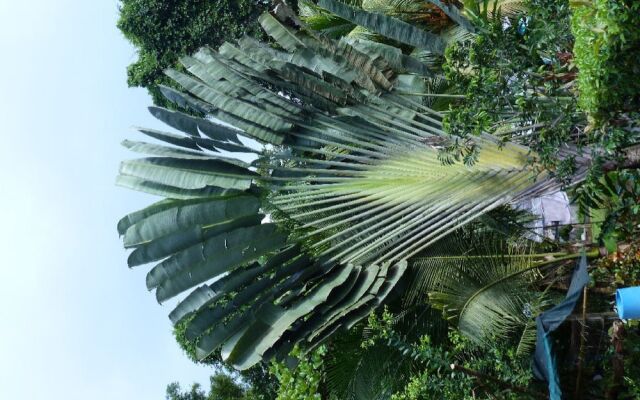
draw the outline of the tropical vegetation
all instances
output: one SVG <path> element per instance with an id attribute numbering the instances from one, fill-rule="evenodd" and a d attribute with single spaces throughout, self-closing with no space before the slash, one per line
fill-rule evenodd
<path id="1" fill-rule="evenodd" d="M 148 111 L 173 130 L 138 129 L 153 142 L 126 140 L 122 145 L 145 157 L 122 162 L 117 184 L 165 198 L 117 223 L 133 268 L 154 262 L 145 282 L 160 303 L 182 295 L 170 316 L 178 343 L 194 361 L 237 370 L 262 399 L 395 399 L 558 398 L 560 389 L 567 398 L 624 398 L 638 392 L 636 356 L 620 351 L 623 342 L 632 349 L 640 340 L 636 324 L 612 322 L 611 301 L 615 288 L 638 284 L 640 280 L 638 182 L 638 88 L 632 83 L 638 46 L 636 3 L 620 0 L 569 3 L 563 0 L 428 1 L 406 0 L 373 1 L 300 0 L 297 8 L 278 0 L 256 19 L 264 32 L 221 39 L 190 34 L 195 40 L 180 38 L 161 67 L 167 77 L 154 79 L 157 105 Z M 554 308 L 573 287 L 574 265 L 588 259 L 591 282 L 581 293 L 581 307 L 544 342 L 554 350 L 556 378 L 544 378 L 531 369 L 531 358 L 540 343 L 540 317 Z M 576 219 L 551 236 L 535 233 L 539 218 L 521 209 L 520 204 L 565 189 L 574 201 Z"/>
<path id="2" fill-rule="evenodd" d="M 258 392 L 255 388 L 242 384 L 238 383 L 233 375 L 221 372 L 210 377 L 210 384 L 208 393 L 201 389 L 200 385 L 195 382 L 187 392 L 182 390 L 179 383 L 175 382 L 168 385 L 166 389 L 166 400 L 256 400 L 260 399 Z"/>
<path id="3" fill-rule="evenodd" d="M 152 96 L 154 104 L 165 107 L 170 105 L 159 92 L 158 84 L 172 84 L 163 73 L 164 69 L 177 66 L 178 58 L 193 52 L 205 44 L 218 45 L 225 41 L 239 38 L 245 34 L 263 37 L 256 18 L 268 7 L 268 1 L 244 0 L 212 0 L 200 1 L 178 0 L 121 0 L 119 5 L 120 9 L 120 16 L 117 26 L 123 34 L 138 50 L 138 59 L 127 67 L 127 82 L 129 86 L 146 88 Z"/>

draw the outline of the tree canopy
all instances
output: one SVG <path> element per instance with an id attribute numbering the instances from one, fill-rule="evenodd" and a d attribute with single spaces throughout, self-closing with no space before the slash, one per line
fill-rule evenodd
<path id="1" fill-rule="evenodd" d="M 190 54 L 204 45 L 218 46 L 226 41 L 237 39 L 246 34 L 258 38 L 262 37 L 261 30 L 256 18 L 263 12 L 268 1 L 252 0 L 122 0 L 120 6 L 120 18 L 117 25 L 124 35 L 138 49 L 138 59 L 127 67 L 127 82 L 130 87 L 143 87 L 148 89 L 153 98 L 154 104 L 164 106 L 169 105 L 159 91 L 157 85 L 172 83 L 163 73 L 166 68 L 175 67 L 179 57 Z"/>
<path id="2" fill-rule="evenodd" d="M 219 373 L 210 377 L 210 386 L 208 394 L 203 390 L 199 384 L 194 383 L 188 391 L 183 391 L 179 383 L 175 382 L 168 385 L 166 391 L 166 400 L 258 400 L 259 398 L 254 392 L 252 388 L 245 387 L 237 382 L 231 375 L 224 373 Z"/>

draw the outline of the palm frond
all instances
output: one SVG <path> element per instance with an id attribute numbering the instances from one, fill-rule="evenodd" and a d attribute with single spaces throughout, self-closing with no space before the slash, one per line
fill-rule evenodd
<path id="1" fill-rule="evenodd" d="M 170 315 L 173 323 L 189 322 L 184 335 L 196 345 L 198 358 L 220 350 L 225 360 L 238 368 L 247 368 L 263 359 L 284 358 L 296 343 L 310 349 L 322 344 L 336 332 L 352 327 L 385 301 L 405 272 L 408 260 L 452 232 L 497 207 L 557 186 L 543 174 L 536 183 L 525 165 L 529 149 L 511 143 L 501 144 L 488 134 L 476 138 L 481 154 L 475 166 L 443 165 L 429 140 L 444 135 L 441 113 L 397 91 L 403 85 L 422 85 L 430 76 L 406 77 L 406 59 L 385 51 L 374 56 L 348 43 L 293 29 L 267 13 L 259 19 L 267 32 L 276 40 L 282 51 L 248 39 L 222 45 L 217 51 L 207 48 L 181 60 L 186 71 L 167 70 L 184 91 L 164 90 L 167 99 L 206 111 L 204 119 L 161 109 L 152 109 L 153 114 L 181 133 L 142 130 L 144 134 L 171 146 L 126 141 L 124 145 L 151 157 L 123 162 L 119 182 L 132 188 L 166 196 L 168 200 L 124 218 L 118 226 L 131 250 L 130 266 L 157 261 L 147 276 L 147 288 L 154 289 L 159 302 L 192 290 Z M 240 137 L 278 147 L 250 165 L 219 151 L 247 150 Z M 271 223 L 261 223 L 265 210 L 274 210 Z"/>
<path id="2" fill-rule="evenodd" d="M 525 13 L 528 9 L 527 1 L 523 0 L 464 0 L 464 8 L 463 13 L 472 18 L 480 18 L 487 20 L 490 18 L 496 18 L 499 16 L 510 18 L 512 18 Z"/>
<path id="3" fill-rule="evenodd" d="M 368 328 L 358 328 L 337 336 L 330 342 L 328 356 L 326 363 L 326 380 L 328 388 L 331 394 L 340 399 L 366 400 L 373 399 L 389 399 L 391 395 L 404 387 L 411 377 L 411 373 L 417 366 L 416 360 L 402 351 L 382 341 L 378 341 L 370 346 L 363 348 L 361 343 L 369 336 Z M 421 336 L 427 335 L 437 343 L 447 339 L 447 324 L 440 316 L 440 312 L 426 305 L 408 307 L 394 317 L 393 330 L 401 337 L 408 342 L 417 342 Z"/>
<path id="4" fill-rule="evenodd" d="M 417 274 L 412 291 L 428 292 L 430 303 L 441 309 L 446 317 L 457 325 L 461 332 L 480 345 L 487 345 L 514 335 L 519 338 L 519 347 L 522 351 L 529 350 L 531 345 L 535 340 L 535 332 L 530 325 L 532 318 L 544 304 L 544 296 L 530 289 L 532 284 L 541 277 L 535 265 L 536 258 L 531 252 L 531 247 L 524 245 L 510 245 L 498 236 L 492 234 L 476 235 L 475 244 L 472 237 L 465 237 L 463 242 L 460 237 L 453 236 L 440 246 L 447 249 L 445 253 L 415 258 L 413 266 Z"/>
<path id="5" fill-rule="evenodd" d="M 445 43 L 436 35 L 416 27 L 399 19 L 387 15 L 374 12 L 370 12 L 352 7 L 337 0 L 319 0 L 318 5 L 336 15 L 384 36 L 402 43 L 413 46 L 430 50 L 438 54 L 444 54 Z"/>
<path id="6" fill-rule="evenodd" d="M 325 10 L 318 6 L 310 0 L 299 1 L 300 15 L 307 27 L 315 31 L 320 32 L 332 38 L 338 39 L 345 36 L 357 26 L 351 22 L 337 16 Z"/>
<path id="7" fill-rule="evenodd" d="M 407 376 L 411 366 L 396 350 L 382 345 L 367 349 L 361 348 L 362 338 L 360 331 L 356 331 L 345 338 L 343 334 L 332 341 L 326 364 L 326 380 L 329 391 L 337 398 L 348 400 L 388 399 L 391 395 L 402 387 L 403 375 Z M 393 370 L 394 374 L 389 373 Z"/>

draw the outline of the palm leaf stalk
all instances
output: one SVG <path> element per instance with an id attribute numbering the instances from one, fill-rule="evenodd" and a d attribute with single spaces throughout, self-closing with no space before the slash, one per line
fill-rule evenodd
<path id="1" fill-rule="evenodd" d="M 525 166 L 529 149 L 509 142 L 501 146 L 489 134 L 476 138 L 483 154 L 473 168 L 462 165 L 444 166 L 438 159 L 438 151 L 425 143 L 425 139 L 444 135 L 441 113 L 394 90 L 407 68 L 381 55 L 371 56 L 344 42 L 289 28 L 267 13 L 259 19 L 281 49 L 276 49 L 247 38 L 234 45 L 227 42 L 216 51 L 207 47 L 182 60 L 186 72 L 166 71 L 184 90 L 161 89 L 169 100 L 207 115 L 206 119 L 152 107 L 152 114 L 183 134 L 140 129 L 141 133 L 170 145 L 126 141 L 125 146 L 150 157 L 122 162 L 118 184 L 162 196 L 164 200 L 125 217 L 117 225 L 126 247 L 133 250 L 129 258 L 130 267 L 157 262 L 147 275 L 147 285 L 160 303 L 190 290 L 169 316 L 174 324 L 187 324 L 186 337 L 196 343 L 198 358 L 219 351 L 226 362 L 242 370 L 268 358 L 284 359 L 296 343 L 311 350 L 336 332 L 353 326 L 382 303 L 403 275 L 409 259 L 453 231 L 498 206 L 557 187 L 553 180 L 534 176 Z M 241 139 L 250 138 L 275 150 L 253 162 L 240 161 L 238 154 L 256 152 Z M 268 211 L 275 222 L 262 222 Z"/>

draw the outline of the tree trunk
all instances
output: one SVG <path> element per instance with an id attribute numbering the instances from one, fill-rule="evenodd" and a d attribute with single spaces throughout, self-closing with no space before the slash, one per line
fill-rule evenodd
<path id="1" fill-rule="evenodd" d="M 620 319 L 613 322 L 611 341 L 614 348 L 614 354 L 612 360 L 612 364 L 613 378 L 612 385 L 609 389 L 607 395 L 607 399 L 612 400 L 617 400 L 624 383 L 624 368 L 623 345 L 625 331 L 623 322 Z"/>
<path id="2" fill-rule="evenodd" d="M 608 162 L 603 165 L 603 169 L 605 172 L 614 170 L 619 169 L 636 169 L 640 168 L 640 145 L 634 145 L 623 150 L 624 156 L 623 155 L 624 160 L 620 163 L 616 163 L 612 161 Z"/>

